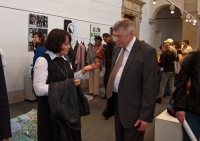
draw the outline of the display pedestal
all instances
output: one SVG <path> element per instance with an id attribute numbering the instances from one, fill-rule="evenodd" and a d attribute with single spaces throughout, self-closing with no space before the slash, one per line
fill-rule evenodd
<path id="1" fill-rule="evenodd" d="M 31 81 L 31 76 L 25 76 L 24 80 L 24 84 L 25 96 L 25 100 L 31 101 L 35 101 L 36 99 L 36 97 L 33 91 L 32 80 Z"/>
<path id="2" fill-rule="evenodd" d="M 182 141 L 182 132 L 181 125 L 178 120 L 174 117 L 170 116 L 167 112 L 167 110 L 166 110 L 161 113 L 161 114 L 156 117 L 155 122 L 155 141 Z"/>

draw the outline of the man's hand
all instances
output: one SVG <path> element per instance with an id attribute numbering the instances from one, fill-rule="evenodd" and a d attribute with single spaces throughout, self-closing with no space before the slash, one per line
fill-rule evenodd
<path id="1" fill-rule="evenodd" d="M 138 119 L 134 125 L 135 126 L 136 126 L 140 125 L 138 129 L 136 130 L 139 131 L 145 131 L 148 125 L 148 122 L 143 121 L 139 119 Z"/>
<path id="2" fill-rule="evenodd" d="M 75 86 L 76 86 L 80 85 L 80 81 L 81 83 L 80 79 L 74 79 Z"/>
<path id="3" fill-rule="evenodd" d="M 176 117 L 179 121 L 182 125 L 184 122 L 184 118 L 185 120 L 186 115 L 185 111 L 177 111 L 175 115 L 176 115 Z"/>
<path id="4" fill-rule="evenodd" d="M 3 141 L 9 141 L 9 139 L 3 139 Z"/>

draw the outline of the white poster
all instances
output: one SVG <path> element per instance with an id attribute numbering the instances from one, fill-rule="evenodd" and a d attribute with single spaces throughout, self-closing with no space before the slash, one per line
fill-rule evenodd
<path id="1" fill-rule="evenodd" d="M 91 43 L 94 44 L 94 40 L 95 36 L 101 36 L 101 25 L 97 24 L 91 24 L 91 36 L 90 34 L 91 38 L 90 36 L 91 40 Z"/>
<path id="2" fill-rule="evenodd" d="M 71 42 L 71 46 L 74 47 L 76 42 L 77 39 L 78 41 L 78 22 L 73 20 L 64 20 L 64 30 L 65 30 L 70 33 L 70 34 L 72 38 Z"/>

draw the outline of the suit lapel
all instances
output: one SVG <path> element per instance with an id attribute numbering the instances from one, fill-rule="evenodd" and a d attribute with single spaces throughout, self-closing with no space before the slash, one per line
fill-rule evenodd
<path id="1" fill-rule="evenodd" d="M 131 64 L 132 66 L 132 62 L 136 56 L 140 49 L 140 46 L 139 41 L 137 38 L 132 48 L 128 58 L 127 60 L 124 68 L 122 74 L 120 81 L 122 80 L 127 71 L 130 66 Z"/>

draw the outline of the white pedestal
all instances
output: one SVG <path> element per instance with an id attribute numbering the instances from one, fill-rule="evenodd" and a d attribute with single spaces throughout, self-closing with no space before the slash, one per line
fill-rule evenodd
<path id="1" fill-rule="evenodd" d="M 166 110 L 161 113 L 161 114 L 156 117 L 155 122 L 155 141 L 182 141 L 182 132 L 181 125 L 178 120 L 174 117 L 170 116 L 167 112 L 167 110 Z"/>
<path id="2" fill-rule="evenodd" d="M 36 97 L 34 93 L 33 92 L 33 88 L 32 83 L 31 76 L 25 76 L 24 81 L 25 95 L 25 100 L 33 101 L 36 100 Z"/>

